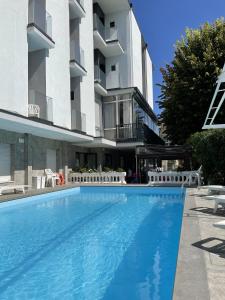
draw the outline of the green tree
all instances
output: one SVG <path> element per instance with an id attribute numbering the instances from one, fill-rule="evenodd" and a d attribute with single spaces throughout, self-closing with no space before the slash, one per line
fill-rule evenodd
<path id="1" fill-rule="evenodd" d="M 217 78 L 220 73 L 225 61 L 225 23 L 224 19 L 218 19 L 212 24 L 206 23 L 198 29 L 186 29 L 186 35 L 181 40 L 176 42 L 174 57 L 171 63 L 166 65 L 165 68 L 160 68 L 164 79 L 161 85 L 161 94 L 159 102 L 159 106 L 162 110 L 160 117 L 166 128 L 166 133 L 170 141 L 174 144 L 184 144 L 189 136 L 194 133 L 201 130 L 215 90 Z"/>
<path id="2" fill-rule="evenodd" d="M 192 145 L 193 149 L 193 159 L 197 166 L 202 165 L 203 167 L 204 178 L 206 183 L 215 184 L 225 184 L 225 154 L 224 156 L 225 150 L 225 129 L 218 129 L 214 130 L 210 130 L 206 131 L 198 132 L 192 135 L 187 141 Z"/>

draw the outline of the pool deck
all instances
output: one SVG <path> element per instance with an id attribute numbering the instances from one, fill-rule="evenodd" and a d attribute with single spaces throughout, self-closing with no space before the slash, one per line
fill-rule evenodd
<path id="1" fill-rule="evenodd" d="M 220 208 L 216 214 L 213 214 L 214 201 L 205 200 L 206 190 L 200 190 L 192 188 L 187 188 L 185 204 L 183 215 L 183 220 L 177 265 L 176 277 L 175 282 L 173 300 L 225 300 L 225 230 L 213 227 L 213 223 L 217 222 L 221 220 L 225 220 L 225 211 Z M 23 194 L 11 194 L 0 196 L 0 202 L 10 201 L 23 198 L 81 186 L 83 185 L 68 184 L 63 186 L 57 186 L 53 188 L 46 188 L 42 190 L 30 190 Z M 146 187 L 146 185 L 111 185 L 107 184 L 103 185 L 90 185 L 84 184 L 84 186 L 101 186 Z"/>
<path id="2" fill-rule="evenodd" d="M 183 221 L 178 259 L 173 300 L 209 300 L 221 300 L 225 299 L 225 230 L 213 227 L 213 223 L 217 222 L 221 220 L 225 220 L 225 211 L 220 208 L 216 214 L 213 213 L 214 201 L 206 200 L 205 196 L 207 191 L 202 189 L 201 190 L 193 189 L 187 189 L 185 204 L 183 215 Z"/>

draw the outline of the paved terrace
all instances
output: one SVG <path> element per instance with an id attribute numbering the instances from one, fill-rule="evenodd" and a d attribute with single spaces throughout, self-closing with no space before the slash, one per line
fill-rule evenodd
<path id="1" fill-rule="evenodd" d="M 225 230 L 213 227 L 213 223 L 220 221 L 225 219 L 225 210 L 219 209 L 216 214 L 213 214 L 214 201 L 205 200 L 206 190 L 187 189 L 187 194 L 185 204 L 181 237 L 176 276 L 174 292 L 174 300 L 221 300 L 225 299 Z"/>

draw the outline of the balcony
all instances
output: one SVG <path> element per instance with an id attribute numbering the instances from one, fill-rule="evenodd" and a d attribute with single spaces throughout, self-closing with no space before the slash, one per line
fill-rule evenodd
<path id="1" fill-rule="evenodd" d="M 28 113 L 28 117 L 32 119 L 38 119 L 43 120 L 48 122 L 53 123 L 53 99 L 41 93 L 31 89 L 30 91 L 29 89 L 29 96 Z"/>
<path id="2" fill-rule="evenodd" d="M 95 65 L 94 70 L 94 76 L 95 90 L 97 93 L 103 96 L 105 96 L 107 95 L 106 84 L 106 74 L 102 71 L 98 65 Z"/>
<path id="3" fill-rule="evenodd" d="M 118 141 L 116 142 L 144 142 L 145 137 L 144 136 L 144 128 L 142 124 L 132 123 L 134 124 L 130 124 L 116 125 L 116 128 L 109 129 L 105 129 L 104 131 L 104 135 L 106 139 Z"/>
<path id="4" fill-rule="evenodd" d="M 69 0 L 70 15 L 70 19 L 81 18 L 85 17 L 86 13 L 84 9 L 84 1 L 82 0 Z"/>
<path id="5" fill-rule="evenodd" d="M 120 42 L 119 33 L 118 29 L 116 27 L 112 27 L 106 28 L 102 22 L 99 18 L 97 14 L 94 14 L 93 18 L 94 22 L 94 44 L 95 48 L 100 50 L 106 58 L 116 56 L 123 55 L 124 51 Z"/>
<path id="6" fill-rule="evenodd" d="M 51 16 L 45 9 L 41 8 L 39 2 L 34 0 L 30 0 L 29 3 L 29 16 L 27 29 L 28 41 L 28 48 L 29 52 L 30 52 L 43 49 L 51 49 L 55 47 L 55 43 L 52 38 L 52 18 Z"/>
<path id="7" fill-rule="evenodd" d="M 72 131 L 78 131 L 86 133 L 86 114 L 80 112 L 80 111 L 73 109 L 71 111 L 71 127 Z"/>
<path id="8" fill-rule="evenodd" d="M 70 45 L 70 55 L 71 59 L 70 60 L 70 73 L 72 78 L 75 77 L 86 76 L 87 72 L 85 68 L 85 62 L 84 51 L 78 44 L 75 40 L 71 40 Z"/>

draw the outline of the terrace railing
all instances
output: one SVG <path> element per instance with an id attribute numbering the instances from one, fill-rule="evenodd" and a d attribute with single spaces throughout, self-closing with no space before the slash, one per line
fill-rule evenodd
<path id="1" fill-rule="evenodd" d="M 148 172 L 149 180 L 149 185 L 175 185 L 184 186 L 185 184 L 189 186 L 193 186 L 198 184 L 198 176 L 192 171 L 176 172 L 170 171 L 172 172 Z"/>
<path id="2" fill-rule="evenodd" d="M 125 178 L 126 176 L 126 172 L 110 172 L 104 173 L 106 172 L 102 172 L 100 173 L 70 173 L 68 177 L 69 182 L 73 183 L 84 184 L 126 184 Z"/>

